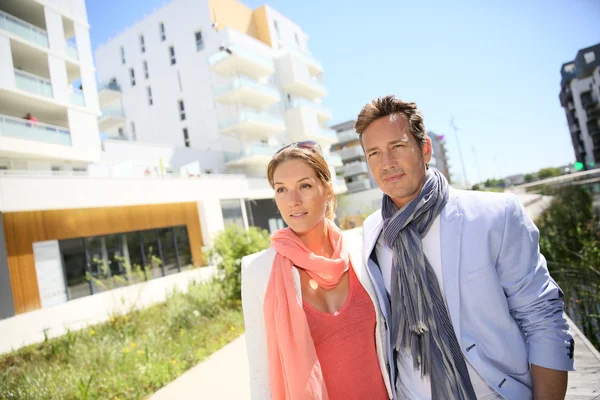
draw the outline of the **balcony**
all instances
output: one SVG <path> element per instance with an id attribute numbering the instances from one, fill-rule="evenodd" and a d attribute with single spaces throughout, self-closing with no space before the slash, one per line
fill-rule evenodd
<path id="1" fill-rule="evenodd" d="M 367 177 L 366 179 L 363 179 L 345 184 L 347 188 L 349 193 L 357 192 L 371 189 L 372 187 L 370 180 Z"/>
<path id="2" fill-rule="evenodd" d="M 290 48 L 288 51 L 296 57 L 300 58 L 307 66 L 311 75 L 316 76 L 323 74 L 323 68 L 322 64 L 311 55 L 303 52 L 294 48 Z"/>
<path id="3" fill-rule="evenodd" d="M 258 140 L 269 139 L 272 135 L 280 133 L 285 130 L 285 124 L 280 115 L 263 112 L 254 109 L 246 108 L 240 108 L 235 115 L 222 119 L 218 122 L 218 128 L 220 133 L 226 135 L 239 135 L 246 138 Z"/>
<path id="4" fill-rule="evenodd" d="M 256 79 L 260 79 L 272 75 L 275 70 L 273 61 L 241 46 L 233 44 L 213 55 L 209 59 L 210 68 L 214 71 L 222 75 L 228 76 L 242 74 Z"/>
<path id="5" fill-rule="evenodd" d="M 71 139 L 69 130 L 65 128 L 27 120 L 4 115 L 0 115 L 0 137 L 9 137 L 53 144 L 71 146 Z"/>
<path id="6" fill-rule="evenodd" d="M 344 131 L 337 134 L 338 143 L 347 143 L 359 140 L 358 135 L 355 131 Z"/>
<path id="7" fill-rule="evenodd" d="M 76 48 L 76 43 L 71 42 L 67 42 L 66 53 L 68 57 L 74 60 L 79 60 L 77 46 Z"/>
<path id="8" fill-rule="evenodd" d="M 16 83 L 17 88 L 33 93 L 37 95 L 53 98 L 53 93 L 51 83 L 48 79 L 17 69 L 14 70 L 15 75 Z"/>
<path id="9" fill-rule="evenodd" d="M 334 167 L 341 167 L 343 164 L 342 160 L 339 154 L 333 153 L 328 153 L 330 154 L 325 154 L 324 157 L 328 164 Z"/>
<path id="10" fill-rule="evenodd" d="M 264 166 L 266 167 L 272 158 L 275 152 L 277 152 L 278 148 L 269 146 L 261 143 L 254 143 L 245 148 L 241 153 L 225 153 L 225 161 L 227 165 L 231 167 L 236 166 Z"/>
<path id="11" fill-rule="evenodd" d="M 361 146 L 351 146 L 353 147 L 343 148 L 343 149 L 339 151 L 339 153 L 343 161 L 346 162 L 353 160 L 357 160 L 362 159 L 364 158 L 364 154 Z"/>
<path id="12" fill-rule="evenodd" d="M 297 75 L 282 79 L 282 86 L 286 92 L 313 100 L 316 100 L 326 95 L 327 95 L 327 90 L 323 84 L 318 79 L 312 78 L 302 78 Z"/>
<path id="13" fill-rule="evenodd" d="M 101 109 L 102 114 L 98 121 L 99 126 L 100 130 L 109 130 L 112 128 L 123 124 L 125 120 L 125 116 L 123 110 L 120 106 L 115 106 L 111 107 L 105 107 Z"/>
<path id="14" fill-rule="evenodd" d="M 366 161 L 357 161 L 359 162 L 354 162 L 344 165 L 344 177 L 351 177 L 356 175 L 365 174 L 369 172 L 368 166 Z"/>
<path id="15" fill-rule="evenodd" d="M 84 95 L 81 89 L 76 88 L 71 86 L 70 91 L 70 100 L 71 104 L 77 105 L 85 108 L 85 104 Z"/>
<path id="16" fill-rule="evenodd" d="M 120 85 L 116 82 L 117 81 L 113 79 L 107 82 L 103 82 L 98 85 L 98 96 L 100 105 L 105 105 L 120 99 L 121 97 L 121 90 Z"/>
<path id="17" fill-rule="evenodd" d="M 311 109 L 316 112 L 318 118 L 321 123 L 324 123 L 332 118 L 331 112 L 321 104 L 302 98 L 295 98 L 291 103 L 291 108 L 302 107 L 306 107 Z"/>
<path id="18" fill-rule="evenodd" d="M 0 29 L 15 35 L 29 42 L 47 49 L 49 46 L 48 36 L 45 31 L 29 23 L 22 20 L 0 10 Z"/>
<path id="19" fill-rule="evenodd" d="M 279 92 L 275 86 L 271 84 L 263 84 L 245 77 L 234 78 L 226 84 L 216 88 L 213 91 L 215 101 L 226 104 L 234 104 L 241 103 L 253 107 L 263 109 L 281 100 Z"/>

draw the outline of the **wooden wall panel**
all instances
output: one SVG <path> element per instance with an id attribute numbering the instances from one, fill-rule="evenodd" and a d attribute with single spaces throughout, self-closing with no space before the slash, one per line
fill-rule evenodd
<path id="1" fill-rule="evenodd" d="M 166 204 L 118 207 L 54 210 L 4 213 L 2 215 L 5 230 L 9 270 L 16 314 L 40 308 L 41 306 L 33 253 L 33 243 L 38 241 L 72 239 L 73 238 L 113 234 L 179 225 L 186 225 L 188 233 L 193 262 L 197 264 L 203 263 L 202 248 L 203 244 L 197 203 L 175 203 Z"/>

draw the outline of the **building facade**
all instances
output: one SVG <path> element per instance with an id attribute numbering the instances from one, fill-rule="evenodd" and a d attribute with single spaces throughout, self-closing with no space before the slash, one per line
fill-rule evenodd
<path id="1" fill-rule="evenodd" d="M 343 165 L 338 167 L 336 170 L 337 175 L 344 178 L 348 193 L 353 193 L 368 190 L 377 187 L 376 183 L 370 173 L 357 133 L 354 128 L 355 120 L 351 120 L 332 126 L 332 128 L 337 134 L 337 142 L 332 147 L 332 151 L 338 154 L 342 161 Z"/>
<path id="2" fill-rule="evenodd" d="M 585 169 L 594 168 L 600 161 L 600 43 L 578 51 L 574 60 L 563 64 L 561 68 L 561 87 L 559 98 L 561 105 L 565 110 L 568 128 L 570 133 L 576 161 L 583 164 Z"/>
<path id="3" fill-rule="evenodd" d="M 174 0 L 100 47 L 96 53 L 103 118 L 99 122 L 106 137 L 184 148 L 209 151 L 213 157 L 197 157 L 201 172 L 226 173 L 241 173 L 248 176 L 264 177 L 267 165 L 273 153 L 285 144 L 306 140 L 316 140 L 328 155 L 331 143 L 336 141 L 335 132 L 326 126 L 331 114 L 320 102 L 327 92 L 323 82 L 323 66 L 310 53 L 306 35 L 298 25 L 267 5 L 254 10 L 235 0 Z M 341 164 L 338 157 L 327 155 L 333 167 Z M 174 164 L 182 164 L 175 160 L 162 160 Z"/>
<path id="4" fill-rule="evenodd" d="M 136 266 L 149 269 L 145 279 L 160 278 L 204 263 L 203 250 L 226 225 L 259 226 L 272 231 L 284 224 L 273 206 L 273 192 L 264 176 L 267 163 L 277 148 L 292 141 L 314 139 L 321 143 L 332 169 L 342 162 L 328 151 L 334 135 L 325 125 L 330 116 L 318 101 L 326 92 L 321 81 L 322 67 L 306 50 L 306 36 L 295 24 L 267 6 L 252 10 L 233 0 L 208 1 L 174 0 L 97 51 L 97 85 L 84 0 L 4 0 L 0 6 L 0 319 L 105 291 L 115 282 L 127 282 Z M 342 181 L 335 191 L 346 190 Z"/>

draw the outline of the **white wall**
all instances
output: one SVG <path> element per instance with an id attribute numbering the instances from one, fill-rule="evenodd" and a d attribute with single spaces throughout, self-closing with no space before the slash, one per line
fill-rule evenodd
<path id="1" fill-rule="evenodd" d="M 308 49 L 308 36 L 302 31 L 301 27 L 274 9 L 269 6 L 266 7 L 267 12 L 267 16 L 270 34 L 275 48 L 279 48 L 287 46 L 301 49 L 307 51 Z M 279 34 L 278 36 L 275 30 L 275 25 L 274 21 L 277 21 L 277 25 L 279 29 Z M 299 44 L 296 42 L 295 35 L 296 33 L 298 36 Z"/>
<path id="2" fill-rule="evenodd" d="M 66 51 L 66 42 L 64 34 L 64 29 L 63 24 L 62 15 L 55 11 L 55 10 L 45 6 L 44 10 L 46 22 L 46 28 L 48 36 L 49 48 L 53 51 L 61 55 L 65 55 Z"/>
<path id="3" fill-rule="evenodd" d="M 0 71 L 3 71 L 0 74 L 0 88 L 15 89 L 16 85 L 14 72 L 12 55 L 10 45 L 10 41 L 7 36 L 0 35 Z"/>
<path id="4" fill-rule="evenodd" d="M 236 199 L 249 197 L 248 181 L 240 176 L 216 175 L 209 175 L 196 179 L 131 178 L 71 177 L 51 176 L 47 177 L 25 176 L 0 176 L 0 210 L 7 212 L 34 210 L 79 208 L 120 206 L 204 201 L 212 199 Z"/>
<path id="5" fill-rule="evenodd" d="M 48 64 L 52 88 L 54 99 L 63 103 L 70 103 L 70 92 L 65 62 L 64 59 L 48 54 Z"/>
<path id="6" fill-rule="evenodd" d="M 91 161 L 99 161 L 101 148 L 96 115 L 74 109 L 68 109 L 67 113 L 68 117 L 72 143 L 73 147 L 82 153 L 87 153 L 87 158 Z"/>
<path id="7" fill-rule="evenodd" d="M 224 224 L 220 199 L 212 197 L 204 199 L 198 202 L 198 210 L 200 219 L 200 223 L 202 228 L 203 242 L 205 246 L 211 246 L 215 235 L 220 231 L 224 229 Z"/>

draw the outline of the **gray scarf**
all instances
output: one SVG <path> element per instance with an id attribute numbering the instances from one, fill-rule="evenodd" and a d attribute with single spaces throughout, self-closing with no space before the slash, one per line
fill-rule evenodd
<path id="1" fill-rule="evenodd" d="M 465 360 L 454 331 L 435 273 L 423 252 L 422 238 L 426 235 L 434 220 L 440 213 L 448 201 L 449 185 L 443 175 L 435 169 L 429 169 L 426 175 L 424 186 L 418 196 L 399 210 L 390 197 L 384 194 L 382 208 L 382 215 L 384 219 L 384 238 L 386 243 L 393 251 L 393 263 L 391 285 L 391 338 L 393 347 L 397 352 L 406 351 L 412 356 L 414 369 L 420 369 L 422 376 L 430 376 L 432 399 L 445 399 L 468 400 L 476 398 L 469 376 Z"/>

